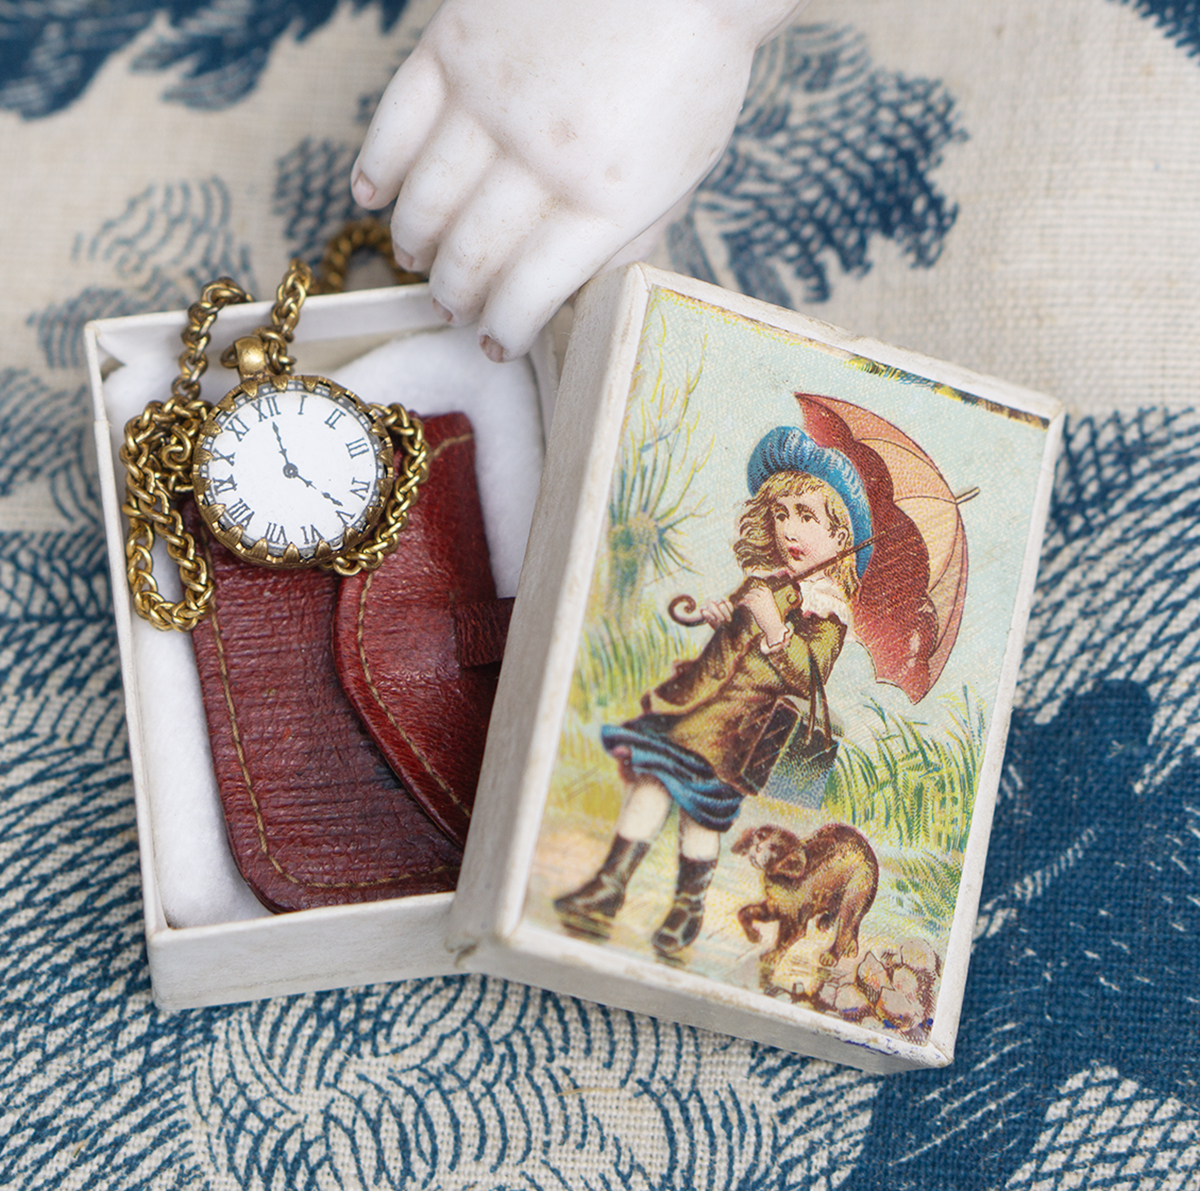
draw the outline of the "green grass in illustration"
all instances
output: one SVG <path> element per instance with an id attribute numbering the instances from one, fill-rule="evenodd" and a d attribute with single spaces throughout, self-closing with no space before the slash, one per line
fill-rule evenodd
<path id="1" fill-rule="evenodd" d="M 903 854 L 894 861 L 898 872 L 893 884 L 896 909 L 902 914 L 922 926 L 934 937 L 947 930 L 953 917 L 961 874 L 961 862 L 926 854 Z"/>
<path id="2" fill-rule="evenodd" d="M 888 900 L 900 918 L 938 938 L 946 933 L 953 918 L 962 872 L 962 861 L 972 819 L 986 727 L 984 706 L 964 689 L 961 696 L 949 697 L 950 726 L 940 734 L 931 733 L 926 725 L 889 713 L 876 702 L 871 705 L 876 719 L 873 746 L 865 748 L 844 740 L 824 795 L 823 810 L 835 819 L 854 825 L 870 837 L 880 855 L 882 884 L 889 890 Z"/>
<path id="3" fill-rule="evenodd" d="M 971 700 L 966 690 L 951 706 L 951 727 L 944 738 L 926 734 L 926 726 L 891 714 L 876 703 L 871 704 L 879 723 L 874 730 L 874 749 L 866 749 L 844 740 L 825 794 L 824 807 L 834 817 L 868 832 L 875 840 L 917 852 L 930 852 L 960 863 L 970 828 L 984 743 L 985 722 L 982 702 Z"/>
<path id="4" fill-rule="evenodd" d="M 715 439 L 703 445 L 694 441 L 699 414 L 689 406 L 703 373 L 704 342 L 696 368 L 687 370 L 682 384 L 672 385 L 667 378 L 664 351 L 666 323 L 660 319 L 654 374 L 650 377 L 639 360 L 633 379 L 634 392 L 650 388 L 645 396 L 630 403 L 623 429 L 622 450 L 609 495 L 606 576 L 603 604 L 607 615 L 626 630 L 636 618 L 646 582 L 693 569 L 685 549 L 687 523 L 705 515 L 706 497 L 693 494 L 694 485 L 713 448 Z M 647 318 L 645 336 L 652 322 Z"/>
<path id="5" fill-rule="evenodd" d="M 618 722 L 638 714 L 640 697 L 669 677 L 675 661 L 696 656 L 696 644 L 660 613 L 640 616 L 629 629 L 623 630 L 606 617 L 585 632 L 571 688 L 570 706 L 583 722 Z"/>

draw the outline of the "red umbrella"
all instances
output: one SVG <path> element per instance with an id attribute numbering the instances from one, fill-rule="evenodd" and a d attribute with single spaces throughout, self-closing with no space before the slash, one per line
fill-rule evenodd
<path id="1" fill-rule="evenodd" d="M 877 680 L 899 686 L 914 704 L 925 696 L 941 674 L 957 636 L 966 595 L 968 568 L 967 541 L 955 496 L 933 461 L 914 441 L 892 424 L 858 405 L 827 397 L 797 392 L 805 430 L 819 446 L 837 449 L 850 459 L 864 483 L 872 514 L 873 552 L 852 606 L 856 634 L 871 656 Z"/>

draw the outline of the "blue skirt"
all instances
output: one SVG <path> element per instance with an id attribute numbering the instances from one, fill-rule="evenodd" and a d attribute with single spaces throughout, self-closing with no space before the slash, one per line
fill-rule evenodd
<path id="1" fill-rule="evenodd" d="M 601 740 L 606 750 L 615 755 L 628 757 L 628 763 L 635 773 L 652 777 L 661 782 L 675 803 L 701 826 L 717 832 L 726 832 L 739 814 L 743 796 L 718 777 L 709 763 L 697 754 L 674 743 L 667 735 L 674 718 L 670 715 L 646 714 L 618 726 L 606 725 L 601 728 Z"/>

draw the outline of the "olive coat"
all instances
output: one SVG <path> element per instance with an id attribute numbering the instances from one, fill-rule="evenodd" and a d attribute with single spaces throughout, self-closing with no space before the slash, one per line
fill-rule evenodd
<path id="1" fill-rule="evenodd" d="M 800 593 L 790 581 L 749 578 L 730 599 L 735 606 L 732 621 L 717 628 L 698 658 L 678 663 L 672 676 L 642 698 L 643 712 L 670 717 L 667 738 L 705 759 L 723 782 L 744 795 L 754 793 L 741 776 L 781 697 L 790 696 L 809 701 L 816 685 L 825 683 L 844 644 L 847 627 L 838 617 L 803 612 Z M 771 590 L 784 622 L 792 627 L 792 635 L 785 646 L 767 655 L 761 647 L 763 635 L 746 606 L 739 603 L 754 584 L 764 584 Z"/>

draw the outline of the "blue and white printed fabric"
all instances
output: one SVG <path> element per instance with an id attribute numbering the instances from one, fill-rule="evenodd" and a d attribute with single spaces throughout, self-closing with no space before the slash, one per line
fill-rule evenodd
<path id="1" fill-rule="evenodd" d="M 494 980 L 446 978 L 164 1016 L 149 1001 L 131 790 L 80 343 L 86 319 L 180 306 L 221 271 L 263 293 L 293 251 L 309 256 L 352 211 L 345 178 L 375 98 L 435 7 L 430 0 L 21 2 L 0 7 L 0 130 L 5 283 L 0 300 L 0 1181 L 5 1188 L 163 1189 L 751 1189 L 1172 1188 L 1200 1186 L 1200 495 L 1200 415 L 1193 357 L 1200 298 L 1200 7 L 1194 0 L 821 0 L 761 55 L 734 142 L 664 246 L 661 263 L 1061 396 L 1071 407 L 1000 797 L 955 1066 L 886 1080 Z"/>

